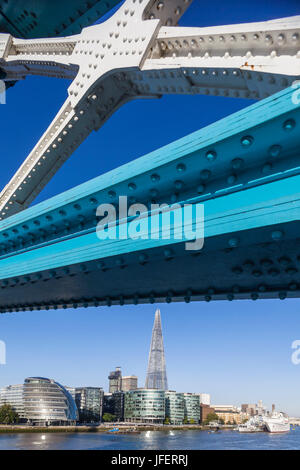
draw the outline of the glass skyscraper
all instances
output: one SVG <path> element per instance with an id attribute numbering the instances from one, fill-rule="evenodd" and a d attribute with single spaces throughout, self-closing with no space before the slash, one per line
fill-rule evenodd
<path id="1" fill-rule="evenodd" d="M 152 332 L 152 336 L 150 349 L 148 365 L 148 369 L 146 379 L 145 388 L 149 389 L 168 390 L 168 386 L 166 370 L 165 358 L 163 340 L 161 321 L 160 311 L 158 308 L 155 313 L 155 317 L 154 324 Z"/>

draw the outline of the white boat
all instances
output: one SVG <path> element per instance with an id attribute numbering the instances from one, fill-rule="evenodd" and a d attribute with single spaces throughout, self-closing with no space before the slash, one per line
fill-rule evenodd
<path id="1" fill-rule="evenodd" d="M 264 417 L 264 421 L 266 428 L 267 431 L 271 433 L 278 433 L 289 432 L 290 430 L 289 418 L 282 413 L 274 413 L 269 417 Z"/>
<path id="2" fill-rule="evenodd" d="M 261 417 L 251 417 L 246 423 L 240 424 L 237 428 L 238 431 L 242 433 L 260 432 L 264 430 L 264 426 L 262 422 Z"/>

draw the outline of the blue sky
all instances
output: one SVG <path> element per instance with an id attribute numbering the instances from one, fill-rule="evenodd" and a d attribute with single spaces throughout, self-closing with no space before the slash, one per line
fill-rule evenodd
<path id="1" fill-rule="evenodd" d="M 291 414 L 300 416 L 300 367 L 291 363 L 291 343 L 300 337 L 300 300 L 275 301 L 244 301 L 161 305 L 169 384 L 170 388 L 180 391 L 211 392 L 213 403 L 223 404 L 255 402 L 261 398 L 268 406 L 274 403 Z M 121 366 L 124 374 L 138 374 L 140 387 L 144 384 L 155 306 L 127 306 L 118 307 L 6 314 L 0 317 L 0 339 L 7 343 L 7 366 L 0 366 L 0 386 L 22 382 L 26 376 L 39 375 L 51 377 L 66 385 L 90 385 L 108 387 L 108 372 L 116 366 Z M 132 102 L 117 112 L 98 133 L 93 133 L 74 154 L 43 191 L 36 202 L 43 200 L 157 148 L 251 104 L 250 101 L 217 97 L 193 96 L 189 97 L 166 97 L 160 100 Z M 43 78 L 29 78 L 8 91 L 6 106 L 0 105 L 1 159 L 0 186 L 4 186 L 49 124 L 66 97 L 67 81 Z M 205 2 L 205 9 L 202 2 L 196 0 L 180 23 L 185 26 L 201 26 L 263 20 L 300 14 L 299 1 L 267 0 Z"/>

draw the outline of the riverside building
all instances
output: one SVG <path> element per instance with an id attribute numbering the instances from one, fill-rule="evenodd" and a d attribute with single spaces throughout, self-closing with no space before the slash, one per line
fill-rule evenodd
<path id="1" fill-rule="evenodd" d="M 78 419 L 78 413 L 76 405 L 71 395 L 63 386 L 51 379 L 39 377 L 31 377 L 25 379 L 23 389 L 24 414 L 28 423 L 39 425 L 60 425 L 75 424 Z"/>
<path id="2" fill-rule="evenodd" d="M 151 389 L 139 389 L 125 392 L 124 409 L 124 420 L 127 422 L 145 423 L 154 424 L 163 424 L 165 420 L 165 393 L 163 390 Z"/>
<path id="3" fill-rule="evenodd" d="M 102 388 L 98 387 L 79 387 L 75 389 L 75 400 L 76 404 L 79 414 L 79 418 L 80 422 L 91 422 L 98 423 L 101 421 L 103 410 L 104 392 Z"/>
<path id="4" fill-rule="evenodd" d="M 188 393 L 183 393 L 184 401 L 184 422 L 186 422 L 190 424 L 198 424 L 200 420 L 200 403 L 199 396 L 198 394 Z"/>
<path id="5" fill-rule="evenodd" d="M 24 384 L 18 384 L 16 385 L 11 385 L 4 387 L 0 389 L 0 406 L 3 406 L 5 404 L 10 404 L 14 411 L 18 414 L 20 423 L 21 422 L 26 420 L 25 412 L 24 407 L 23 392 Z"/>
<path id="6" fill-rule="evenodd" d="M 183 424 L 184 418 L 184 398 L 183 393 L 178 393 L 174 391 L 165 391 L 165 416 L 166 420 L 168 420 L 170 424 L 175 425 L 179 425 Z"/>

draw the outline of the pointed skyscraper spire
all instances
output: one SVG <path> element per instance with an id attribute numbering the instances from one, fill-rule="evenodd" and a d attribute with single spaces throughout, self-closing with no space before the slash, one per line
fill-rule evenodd
<path id="1" fill-rule="evenodd" d="M 168 390 L 168 384 L 167 380 L 165 359 L 163 341 L 161 321 L 160 311 L 158 308 L 155 313 L 155 317 L 153 329 L 149 356 L 148 368 L 145 386 L 146 389 L 151 389 Z"/>

